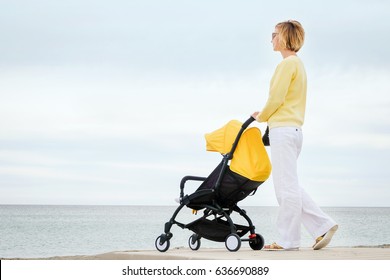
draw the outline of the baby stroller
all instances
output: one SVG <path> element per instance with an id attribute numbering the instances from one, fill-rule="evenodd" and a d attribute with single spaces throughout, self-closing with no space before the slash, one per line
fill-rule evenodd
<path id="1" fill-rule="evenodd" d="M 260 130 L 256 127 L 247 128 L 255 119 L 251 117 L 243 124 L 238 121 L 231 121 L 223 127 L 205 136 L 208 151 L 219 151 L 223 156 L 222 161 L 208 177 L 188 176 L 183 177 L 180 184 L 180 204 L 169 221 L 165 225 L 164 233 L 157 237 L 155 244 L 157 251 L 166 252 L 170 246 L 170 240 L 173 235 L 170 231 L 174 224 L 183 229 L 188 229 L 195 233 L 189 237 L 189 247 L 193 250 L 199 250 L 202 238 L 218 242 L 224 242 L 227 249 L 232 252 L 240 249 L 242 241 L 248 241 L 250 246 L 254 250 L 261 250 L 264 245 L 264 238 L 259 234 L 255 233 L 255 227 L 245 211 L 237 206 L 238 202 L 255 193 L 257 189 L 269 176 L 271 172 L 271 165 L 267 153 L 263 144 Z M 204 215 L 191 223 L 184 224 L 175 220 L 184 205 L 196 211 L 204 209 Z M 191 180 L 202 182 L 194 193 L 185 196 L 184 191 L 186 182 Z M 233 222 L 231 216 L 235 211 L 247 221 L 248 225 L 240 225 Z M 241 238 L 249 232 L 249 238 Z"/>

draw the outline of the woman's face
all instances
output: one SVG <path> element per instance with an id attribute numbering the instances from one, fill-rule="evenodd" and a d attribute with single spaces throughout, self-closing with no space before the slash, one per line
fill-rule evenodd
<path id="1" fill-rule="evenodd" d="M 274 32 L 272 34 L 272 39 L 271 43 L 273 44 L 273 50 L 276 51 L 280 51 L 279 42 L 279 29 L 277 28 L 275 28 Z"/>

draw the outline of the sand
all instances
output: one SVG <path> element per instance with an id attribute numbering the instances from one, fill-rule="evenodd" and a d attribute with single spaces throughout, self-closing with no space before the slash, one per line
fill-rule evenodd
<path id="1" fill-rule="evenodd" d="M 242 248 L 236 252 L 230 252 L 223 248 L 201 248 L 197 251 L 192 251 L 191 249 L 182 247 L 178 248 L 172 248 L 166 252 L 162 253 L 155 250 L 137 250 L 112 252 L 94 255 L 62 256 L 58 256 L 47 258 L 35 258 L 35 260 L 41 259 L 42 260 L 390 260 L 390 244 L 370 247 L 366 246 L 352 247 L 329 247 L 315 251 L 310 248 L 302 248 L 298 251 L 255 251 L 249 248 Z"/>

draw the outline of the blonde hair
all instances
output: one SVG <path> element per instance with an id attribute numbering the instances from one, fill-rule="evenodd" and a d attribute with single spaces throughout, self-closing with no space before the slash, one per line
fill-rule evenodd
<path id="1" fill-rule="evenodd" d="M 293 51 L 298 52 L 303 45 L 304 42 L 305 32 L 302 26 L 298 21 L 292 20 L 282 22 L 278 23 L 275 27 L 278 28 L 279 42 L 281 48 L 286 49 Z"/>

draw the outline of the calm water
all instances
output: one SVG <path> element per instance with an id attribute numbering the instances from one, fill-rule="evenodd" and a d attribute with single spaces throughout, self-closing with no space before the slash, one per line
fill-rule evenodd
<path id="1" fill-rule="evenodd" d="M 163 231 L 164 224 L 168 221 L 176 208 L 172 206 L 38 206 L 16 205 L 0 205 L 0 258 L 33 257 L 47 257 L 54 256 L 95 254 L 120 250 L 153 249 L 155 240 Z M 390 244 L 390 208 L 323 208 L 323 210 L 333 217 L 340 225 L 339 230 L 332 241 L 331 246 L 349 246 Z M 256 225 L 256 231 L 264 236 L 266 243 L 273 242 L 276 235 L 274 227 L 277 213 L 277 207 L 243 207 Z M 171 248 L 187 246 L 191 232 L 174 226 L 172 230 L 174 235 L 171 241 Z M 191 210 L 184 207 L 179 215 L 178 220 L 184 222 L 189 222 L 200 216 L 192 215 Z M 302 228 L 302 247 L 310 247 L 314 240 Z M 224 244 L 202 239 L 202 247 L 215 247 L 224 248 Z M 234 222 L 245 224 L 239 216 L 233 216 Z M 250 245 L 243 243 L 243 248 Z"/>

